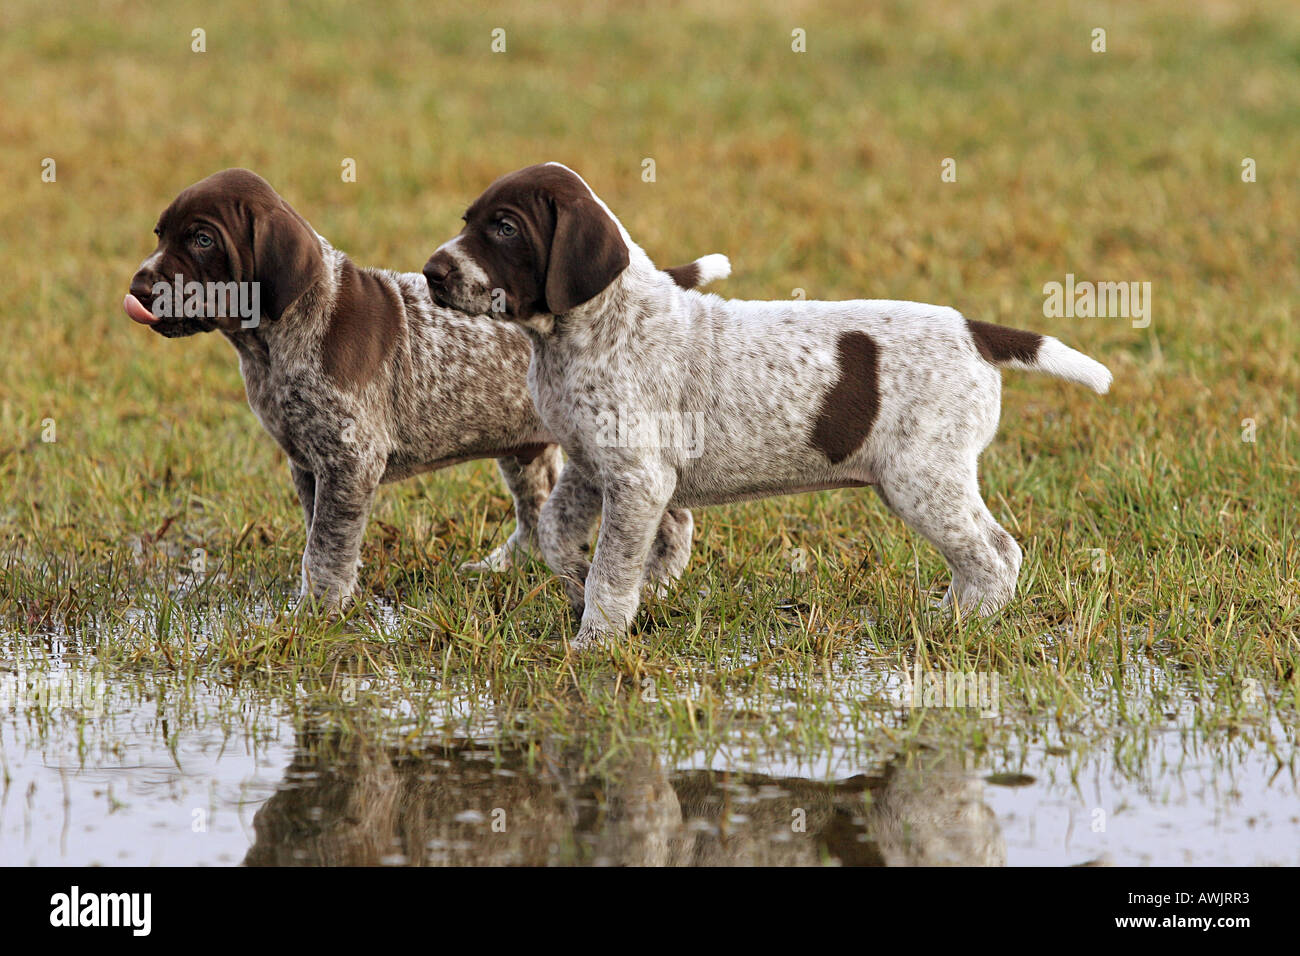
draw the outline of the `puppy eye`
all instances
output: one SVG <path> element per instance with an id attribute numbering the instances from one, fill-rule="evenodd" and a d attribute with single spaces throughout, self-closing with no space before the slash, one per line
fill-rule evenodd
<path id="1" fill-rule="evenodd" d="M 160 228 L 156 226 L 153 230 L 154 235 L 159 237 L 161 236 L 161 232 Z"/>
<path id="2" fill-rule="evenodd" d="M 517 235 L 517 230 L 513 223 L 503 219 L 498 225 L 498 236 L 502 238 L 512 238 Z"/>
<path id="3" fill-rule="evenodd" d="M 195 233 L 194 240 L 195 244 L 200 248 L 208 248 L 213 245 L 213 241 L 211 237 L 204 233 Z"/>

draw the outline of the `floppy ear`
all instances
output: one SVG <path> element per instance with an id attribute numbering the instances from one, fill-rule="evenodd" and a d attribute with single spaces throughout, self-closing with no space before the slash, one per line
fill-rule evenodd
<path id="1" fill-rule="evenodd" d="M 556 223 L 550 250 L 545 287 L 546 309 L 552 314 L 562 314 L 591 299 L 609 285 L 629 263 L 629 253 L 615 222 L 594 200 L 585 197 L 555 202 Z"/>
<path id="2" fill-rule="evenodd" d="M 276 321 L 323 273 L 323 260 L 317 236 L 306 221 L 281 199 L 273 208 L 253 215 L 252 234 L 254 277 L 260 284 L 260 300 L 263 317 Z"/>

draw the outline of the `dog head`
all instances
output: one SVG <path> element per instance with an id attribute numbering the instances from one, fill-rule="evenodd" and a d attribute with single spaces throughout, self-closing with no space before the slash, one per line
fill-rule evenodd
<path id="1" fill-rule="evenodd" d="M 523 168 L 496 181 L 466 211 L 462 232 L 435 251 L 422 270 L 436 301 L 472 315 L 489 315 L 527 324 L 533 317 L 563 314 L 599 294 L 628 266 L 630 241 L 610 212 L 577 174 L 556 162 Z"/>
<path id="2" fill-rule="evenodd" d="M 220 329 L 229 333 L 257 327 L 261 322 L 276 319 L 323 274 L 323 260 L 316 232 L 259 176 L 245 169 L 229 169 L 210 176 L 182 191 L 160 216 L 154 229 L 158 244 L 133 278 L 123 306 L 129 317 L 166 336 L 175 337 Z"/>

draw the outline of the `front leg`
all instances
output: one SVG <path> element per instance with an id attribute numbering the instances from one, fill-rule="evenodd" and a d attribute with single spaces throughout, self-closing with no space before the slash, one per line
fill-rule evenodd
<path id="1" fill-rule="evenodd" d="M 314 472 L 299 467 L 290 461 L 291 476 L 304 514 L 306 533 L 310 536 L 313 519 L 316 484 Z"/>
<path id="2" fill-rule="evenodd" d="M 586 582 L 585 606 L 580 627 L 573 643 L 575 649 L 585 649 L 626 632 L 640 603 L 640 591 L 648 558 L 674 486 L 671 476 L 659 473 L 643 473 L 607 482 L 603 492 L 603 514 L 594 558 Z"/>
<path id="3" fill-rule="evenodd" d="M 602 505 L 602 493 L 571 464 L 566 466 L 551 496 L 541 510 L 538 525 L 538 547 L 553 572 L 563 580 L 571 607 L 575 615 L 581 616 L 585 606 L 585 584 L 590 566 L 588 560 L 592 530 Z M 669 509 L 664 512 L 644 568 L 643 585 L 658 596 L 666 595 L 668 585 L 681 576 L 689 560 L 693 528 L 693 515 L 688 509 Z"/>
<path id="4" fill-rule="evenodd" d="M 383 468 L 360 467 L 316 474 L 313 516 L 303 563 L 302 597 L 324 604 L 331 610 L 341 609 L 350 601 L 357 579 L 361 541 Z"/>
<path id="5" fill-rule="evenodd" d="M 537 531 L 541 509 L 556 485 L 562 466 L 559 445 L 545 445 L 536 456 L 508 456 L 497 459 L 498 467 L 513 499 L 516 522 L 516 527 L 506 542 L 480 561 L 464 563 L 461 567 L 461 571 L 503 571 L 520 563 L 537 545 Z"/>
<path id="6" fill-rule="evenodd" d="M 571 607 L 576 615 L 582 615 L 584 607 L 584 587 L 590 566 L 588 560 L 592 530 L 601 508 L 602 493 L 570 462 L 563 470 L 553 492 L 541 508 L 538 523 L 538 541 L 541 552 L 552 572 L 562 580 Z"/>

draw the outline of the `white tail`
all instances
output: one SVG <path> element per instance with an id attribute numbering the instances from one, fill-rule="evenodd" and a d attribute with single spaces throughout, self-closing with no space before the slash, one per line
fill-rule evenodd
<path id="1" fill-rule="evenodd" d="M 1105 394 L 1111 385 L 1112 375 L 1106 367 L 1050 336 L 968 319 L 967 326 L 977 350 L 982 357 L 993 365 L 1045 373 L 1086 386 L 1100 394 Z"/>
<path id="2" fill-rule="evenodd" d="M 731 265 L 728 257 L 722 254 L 708 254 L 694 261 L 699 271 L 699 284 L 703 284 L 726 278 L 731 274 Z"/>
<path id="3" fill-rule="evenodd" d="M 1037 371 L 1086 386 L 1099 394 L 1106 394 L 1112 382 L 1112 374 L 1105 366 L 1080 352 L 1065 345 L 1053 337 L 1044 336 L 1034 361 L 1030 363 L 1011 362 L 1007 364 L 1013 367 L 1019 366 L 1030 370 Z"/>

